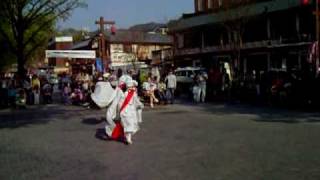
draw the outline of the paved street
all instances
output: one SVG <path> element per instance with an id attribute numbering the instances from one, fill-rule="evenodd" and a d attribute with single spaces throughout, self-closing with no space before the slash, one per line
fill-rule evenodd
<path id="1" fill-rule="evenodd" d="M 96 133 L 99 129 L 104 127 L 104 111 L 88 110 L 79 107 L 51 105 L 37 108 L 33 107 L 26 110 L 0 110 L 0 180 L 41 179 L 67 179 L 86 180 L 101 179 L 119 180 L 124 179 L 133 180 L 182 179 L 193 180 L 197 179 L 220 180 L 283 180 L 320 179 L 320 114 L 303 112 L 297 112 L 241 105 L 177 105 L 158 107 L 154 109 L 145 109 L 144 114 L 144 121 L 138 134 L 134 136 L 134 144 L 129 146 L 116 142 L 105 141 L 96 137 Z"/>

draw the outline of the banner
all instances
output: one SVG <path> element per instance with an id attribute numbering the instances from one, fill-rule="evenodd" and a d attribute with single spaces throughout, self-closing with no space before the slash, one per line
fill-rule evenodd
<path id="1" fill-rule="evenodd" d="M 46 58 L 66 58 L 83 59 L 92 59 L 96 58 L 96 53 L 95 51 L 87 50 L 46 50 Z"/>
<path id="2" fill-rule="evenodd" d="M 103 73 L 104 72 L 103 68 L 104 70 L 103 66 L 103 63 L 101 59 L 102 58 L 96 58 L 96 70 L 99 72 Z"/>

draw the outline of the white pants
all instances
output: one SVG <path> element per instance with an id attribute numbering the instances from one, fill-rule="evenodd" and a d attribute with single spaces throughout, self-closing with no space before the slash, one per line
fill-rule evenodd
<path id="1" fill-rule="evenodd" d="M 201 102 L 205 102 L 206 94 L 206 84 L 204 83 L 200 84 L 199 87 L 198 98 L 196 98 L 200 101 L 201 99 Z"/>
<path id="2" fill-rule="evenodd" d="M 39 105 L 40 103 L 40 94 L 35 92 L 34 93 L 34 103 L 35 105 Z"/>

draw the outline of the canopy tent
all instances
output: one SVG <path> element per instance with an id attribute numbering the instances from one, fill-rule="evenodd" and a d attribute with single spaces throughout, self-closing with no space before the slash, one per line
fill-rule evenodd
<path id="1" fill-rule="evenodd" d="M 92 50 L 46 50 L 46 58 L 62 58 L 79 59 L 95 59 L 96 57 L 96 52 Z"/>

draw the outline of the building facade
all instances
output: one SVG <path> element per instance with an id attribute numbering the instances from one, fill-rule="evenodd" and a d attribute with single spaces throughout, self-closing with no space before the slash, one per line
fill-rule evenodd
<path id="1" fill-rule="evenodd" d="M 110 60 L 111 62 L 110 67 L 115 68 L 125 66 L 135 66 L 135 64 L 145 64 L 149 65 L 152 60 L 152 52 L 157 50 L 166 49 L 171 47 L 173 42 L 170 36 L 156 33 L 148 33 L 140 31 L 124 30 L 120 30 L 114 35 L 107 34 L 107 38 L 110 55 Z"/>
<path id="2" fill-rule="evenodd" d="M 73 45 L 73 37 L 67 36 L 62 36 L 60 37 L 55 37 L 49 42 L 48 46 L 48 50 L 69 50 Z M 52 68 L 53 69 L 57 72 L 64 72 L 69 70 L 69 65 L 68 63 L 70 59 L 66 58 L 49 58 L 45 60 L 48 67 Z"/>
<path id="3" fill-rule="evenodd" d="M 184 14 L 180 19 L 169 24 L 169 30 L 174 38 L 174 56 L 177 66 L 202 66 L 209 68 L 216 66 L 224 66 L 227 62 L 233 70 L 237 70 L 243 73 L 249 73 L 263 71 L 280 71 L 305 70 L 310 68 L 317 64 L 311 49 L 316 40 L 315 31 L 316 19 L 313 12 L 315 11 L 315 2 L 310 0 L 246 0 L 242 1 L 222 0 L 195 0 L 195 11 L 191 14 Z"/>
<path id="4" fill-rule="evenodd" d="M 172 47 L 173 39 L 169 36 L 165 34 L 130 30 L 119 30 L 115 33 L 111 33 L 109 30 L 105 32 L 105 43 L 108 67 L 112 69 L 125 68 L 134 68 L 145 67 L 151 64 L 152 58 L 152 52 L 157 50 L 166 49 Z M 85 41 L 75 44 L 72 49 L 81 50 L 97 50 L 97 58 L 101 57 L 100 56 L 99 49 L 100 44 L 99 37 L 100 36 L 96 35 L 91 38 Z"/>

